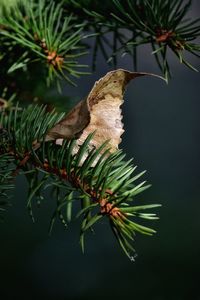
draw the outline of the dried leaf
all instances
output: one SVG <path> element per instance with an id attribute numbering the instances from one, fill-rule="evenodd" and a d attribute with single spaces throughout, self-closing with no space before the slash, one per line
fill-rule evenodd
<path id="1" fill-rule="evenodd" d="M 68 139 L 77 138 L 77 145 L 81 145 L 89 134 L 95 131 L 94 137 L 90 143 L 90 147 L 98 147 L 107 140 L 110 140 L 106 148 L 110 148 L 110 152 L 116 151 L 121 141 L 121 136 L 124 131 L 123 127 L 121 109 L 120 107 L 123 102 L 123 96 L 126 85 L 134 78 L 147 75 L 155 76 L 164 79 L 161 77 L 153 74 L 140 72 L 131 72 L 123 69 L 119 69 L 108 73 L 93 85 L 94 86 L 86 99 L 80 102 L 57 124 L 47 134 L 47 140 L 56 140 L 57 144 L 62 144 L 63 139 Z"/>

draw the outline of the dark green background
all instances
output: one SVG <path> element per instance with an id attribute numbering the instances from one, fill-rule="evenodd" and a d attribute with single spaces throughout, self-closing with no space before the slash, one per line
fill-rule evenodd
<path id="1" fill-rule="evenodd" d="M 149 172 L 143 177 L 152 184 L 152 188 L 137 197 L 137 203 L 161 203 L 163 207 L 157 210 L 161 219 L 150 224 L 159 231 L 152 237 L 148 237 L 137 235 L 135 245 L 137 256 L 135 262 L 131 262 L 125 257 L 108 228 L 106 220 L 97 226 L 95 235 L 87 235 L 86 252 L 83 256 L 78 243 L 79 221 L 74 221 L 66 232 L 58 222 L 54 228 L 52 236 L 48 237 L 47 231 L 50 217 L 54 207 L 51 197 L 44 203 L 40 209 L 35 209 L 36 223 L 32 223 L 25 208 L 26 194 L 26 181 L 18 180 L 15 196 L 12 200 L 12 204 L 6 215 L 5 221 L 0 228 L 0 299 L 50 299 L 62 300 L 95 299 L 176 300 L 200 300 L 199 280 L 200 276 L 200 136 L 200 124 L 199 120 L 200 108 L 199 90 L 200 84 L 200 75 L 191 71 L 177 63 L 174 58 L 170 57 L 173 73 L 173 77 L 168 86 L 159 79 L 149 77 L 137 79 L 128 86 L 123 107 L 123 118 L 125 129 L 122 146 L 128 157 L 134 157 L 139 171 L 145 169 Z M 87 94 L 96 80 L 101 77 L 110 69 L 99 54 L 97 69 L 93 75 L 81 78 L 78 82 L 79 88 L 64 87 L 65 94 L 80 99 Z M 159 72 L 147 48 L 140 48 L 139 71 Z M 131 61 L 128 56 L 119 61 L 119 67 L 131 69 Z M 199 68 L 199 59 L 189 58 Z M 90 63 L 92 58 L 89 56 L 82 61 Z M 200 11 L 196 0 L 195 15 Z"/>

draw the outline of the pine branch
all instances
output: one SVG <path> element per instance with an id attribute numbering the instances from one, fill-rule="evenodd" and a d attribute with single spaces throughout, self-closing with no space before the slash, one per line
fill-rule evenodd
<path id="1" fill-rule="evenodd" d="M 88 73 L 78 70 L 87 66 L 77 63 L 77 58 L 86 53 L 84 48 L 81 42 L 84 37 L 81 33 L 82 27 L 74 26 L 73 15 L 69 13 L 64 17 L 62 6 L 62 4 L 56 4 L 52 1 L 39 0 L 37 5 L 35 1 L 32 0 L 27 2 L 22 2 L 12 9 L 4 7 L 4 13 L 1 22 L 0 38 L 3 42 L 3 45 L 6 46 L 8 53 L 13 53 L 13 50 L 18 49 L 15 53 L 16 54 L 7 72 L 11 73 L 19 69 L 26 70 L 32 63 L 41 63 L 40 69 L 46 68 L 44 75 L 49 86 L 53 81 L 56 77 L 58 86 L 59 82 L 63 78 L 73 85 L 74 83 L 69 76 L 77 77 Z"/>
<path id="2" fill-rule="evenodd" d="M 89 144 L 93 136 L 93 132 L 89 135 L 81 146 L 77 146 L 76 139 L 64 142 L 61 147 L 53 142 L 45 142 L 45 136 L 49 129 L 53 127 L 63 116 L 63 114 L 50 113 L 46 112 L 44 106 L 30 106 L 25 109 L 21 109 L 17 106 L 14 110 L 2 110 L 0 117 L 0 123 L 3 129 L 7 134 L 7 143 L 3 143 L 4 147 L 1 150 L 1 155 L 10 155 L 16 167 L 15 171 L 12 175 L 24 174 L 27 179 L 29 188 L 27 204 L 27 207 L 32 218 L 34 221 L 33 211 L 32 207 L 35 200 L 39 203 L 43 200 L 45 190 L 50 189 L 50 195 L 54 195 L 56 202 L 56 208 L 53 214 L 50 226 L 51 231 L 57 216 L 66 227 L 72 218 L 73 203 L 79 201 L 81 206 L 77 216 L 82 218 L 80 234 L 80 241 L 83 252 L 84 250 L 84 239 L 85 233 L 104 217 L 108 218 L 110 226 L 116 237 L 118 242 L 128 257 L 131 259 L 133 250 L 131 243 L 136 232 L 151 235 L 156 232 L 154 230 L 134 222 L 136 217 L 148 219 L 157 219 L 156 214 L 150 214 L 139 212 L 145 209 L 152 209 L 160 205 L 152 205 L 134 206 L 132 202 L 136 195 L 146 190 L 149 186 L 145 181 L 137 184 L 137 180 L 145 173 L 143 172 L 135 175 L 136 166 L 133 165 L 132 160 L 124 161 L 125 155 L 120 150 L 110 155 L 106 142 L 96 149 L 89 148 Z"/>
<path id="3" fill-rule="evenodd" d="M 102 4 L 98 1 L 89 1 L 66 0 L 61 2 L 45 0 L 22 1 L 12 9 L 4 8 L 3 15 L 0 19 L 0 63 L 6 84 L 11 79 L 11 87 L 16 81 L 16 71 L 23 70 L 26 74 L 30 72 L 32 79 L 34 72 L 36 78 L 40 77 L 47 82 L 48 86 L 56 80 L 58 91 L 62 91 L 60 83 L 64 77 L 69 83 L 74 84 L 72 77 L 77 77 L 88 73 L 81 70 L 86 66 L 78 63 L 79 56 L 86 54 L 86 48 L 90 47 L 89 37 L 94 38 L 93 57 L 93 70 L 96 64 L 97 53 L 100 49 L 106 61 L 116 67 L 118 54 L 122 56 L 128 53 L 133 59 L 134 68 L 136 69 L 138 51 L 135 50 L 141 45 L 148 44 L 152 46 L 152 52 L 159 67 L 166 79 L 170 78 L 171 68 L 167 52 L 172 51 L 181 63 L 192 69 L 198 71 L 185 58 L 186 52 L 199 57 L 200 45 L 194 41 L 200 37 L 200 19 L 192 20 L 186 17 L 193 1 L 189 0 L 184 4 L 181 0 L 150 1 L 146 0 L 130 1 L 112 0 Z"/>
<path id="4" fill-rule="evenodd" d="M 135 56 L 135 50 L 138 46 L 149 43 L 152 47 L 152 53 L 155 57 L 157 63 L 166 79 L 170 78 L 170 72 L 169 63 L 167 55 L 169 49 L 178 57 L 179 61 L 191 69 L 197 71 L 184 57 L 184 53 L 188 52 L 195 56 L 199 57 L 200 46 L 196 43 L 192 42 L 199 38 L 200 34 L 200 19 L 191 20 L 187 16 L 188 12 L 192 5 L 192 1 L 188 0 L 185 4 L 180 0 L 151 1 L 147 0 L 129 1 L 114 0 L 110 1 L 105 5 L 99 5 L 99 1 L 90 1 L 84 2 L 73 0 L 65 0 L 67 7 L 75 12 L 80 18 L 85 19 L 88 17 L 87 27 L 94 31 L 99 37 L 99 48 L 102 52 L 102 46 L 105 36 L 108 32 L 112 33 L 119 46 L 116 50 L 113 43 L 111 47 L 113 53 L 108 62 L 116 61 L 118 53 L 123 55 L 128 52 L 131 56 Z M 133 32 L 133 36 L 130 37 Z"/>

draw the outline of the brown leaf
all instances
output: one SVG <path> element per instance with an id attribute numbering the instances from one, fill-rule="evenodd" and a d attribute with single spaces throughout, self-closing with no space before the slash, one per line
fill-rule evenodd
<path id="1" fill-rule="evenodd" d="M 121 141 L 121 136 L 124 131 L 123 127 L 121 109 L 120 107 L 123 102 L 123 96 L 125 88 L 129 81 L 137 77 L 148 75 L 154 76 L 164 79 L 161 77 L 153 74 L 140 72 L 131 72 L 121 69 L 119 69 L 108 73 L 93 85 L 94 86 L 86 99 L 80 102 L 57 124 L 47 134 L 46 140 L 56 140 L 57 144 L 62 144 L 62 139 L 68 139 L 77 138 L 77 144 L 81 145 L 89 134 L 95 131 L 95 134 L 89 146 L 97 148 L 107 140 L 110 140 L 107 147 L 110 148 L 110 152 L 116 151 Z"/>

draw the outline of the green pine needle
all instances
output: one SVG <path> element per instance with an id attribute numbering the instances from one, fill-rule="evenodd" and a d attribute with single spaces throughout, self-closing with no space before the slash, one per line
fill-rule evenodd
<path id="1" fill-rule="evenodd" d="M 95 224 L 100 221 L 103 217 L 107 217 L 110 221 L 109 223 L 119 243 L 126 254 L 131 257 L 133 249 L 131 245 L 133 236 L 138 232 L 145 234 L 152 235 L 155 231 L 142 225 L 138 224 L 135 218 L 150 219 L 157 219 L 156 214 L 140 212 L 145 209 L 152 209 L 159 205 L 150 205 L 134 206 L 133 201 L 136 195 L 140 193 L 149 187 L 145 182 L 137 183 L 137 180 L 145 173 L 143 172 L 135 175 L 136 168 L 131 160 L 125 161 L 125 154 L 120 150 L 110 154 L 106 142 L 96 149 L 90 147 L 90 143 L 94 136 L 94 133 L 89 134 L 77 152 L 77 140 L 63 141 L 62 147 L 51 141 L 45 142 L 45 136 L 49 129 L 53 127 L 64 115 L 53 112 L 46 112 L 45 106 L 30 105 L 25 109 L 21 110 L 18 106 L 14 109 L 10 110 L 5 114 L 3 110 L 0 115 L 1 125 L 4 131 L 8 133 L 6 137 L 8 140 L 7 147 L 1 148 L 1 155 L 5 155 L 8 152 L 12 153 L 11 157 L 17 171 L 12 175 L 23 174 L 27 179 L 29 188 L 28 193 L 27 208 L 32 219 L 34 222 L 34 209 L 35 203 L 39 206 L 42 199 L 46 198 L 46 190 L 56 201 L 56 207 L 51 219 L 49 230 L 51 232 L 56 221 L 59 220 L 66 228 L 73 217 L 73 207 L 75 202 L 80 201 L 80 209 L 77 216 L 82 218 L 80 234 L 80 244 L 84 251 L 84 235 L 89 229 L 92 230 Z M 4 161 L 6 166 L 9 162 L 7 157 Z"/>
<path id="2" fill-rule="evenodd" d="M 11 73 L 21 68 L 23 69 L 28 67 L 31 63 L 42 62 L 41 67 L 46 66 L 47 72 L 45 73 L 47 84 L 51 84 L 56 77 L 57 80 L 66 79 L 69 83 L 74 84 L 70 77 L 77 77 L 86 73 L 79 70 L 87 65 L 82 65 L 77 62 L 76 58 L 86 53 L 84 48 L 81 42 L 84 37 L 82 33 L 82 27 L 77 28 L 74 24 L 72 13 L 64 16 L 62 5 L 62 3 L 56 5 L 54 1 L 38 0 L 38 4 L 33 0 L 27 2 L 21 3 L 12 9 L 4 7 L 4 16 L 0 22 L 2 28 L 0 31 L 0 35 L 5 38 L 5 42 L 9 45 L 8 51 L 13 51 L 13 45 L 17 45 L 23 49 L 22 55 L 10 66 L 7 72 Z"/>

